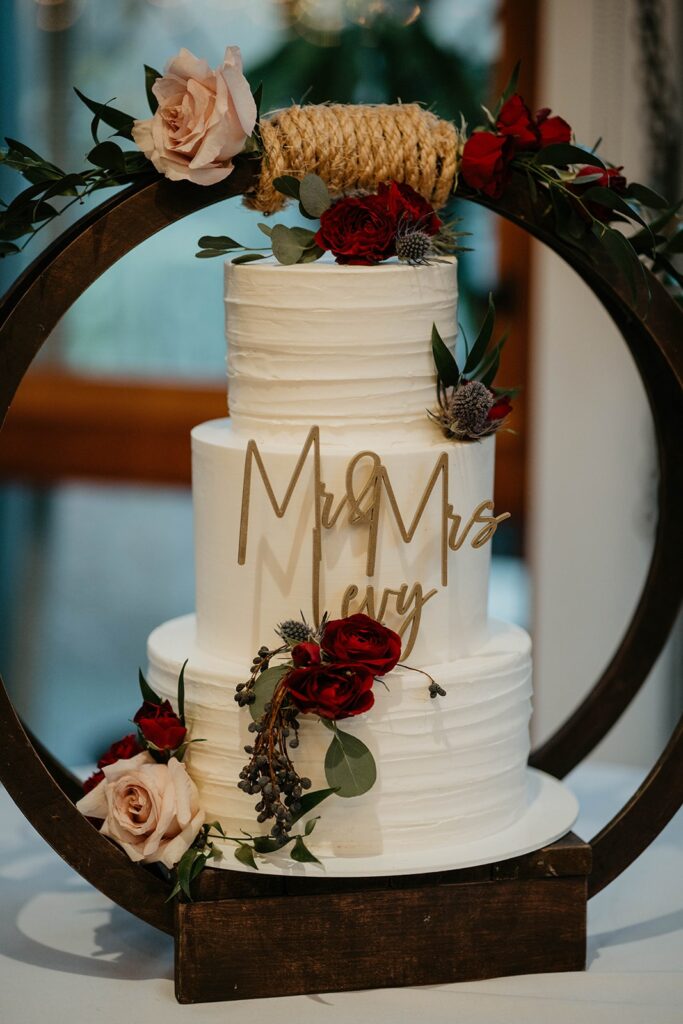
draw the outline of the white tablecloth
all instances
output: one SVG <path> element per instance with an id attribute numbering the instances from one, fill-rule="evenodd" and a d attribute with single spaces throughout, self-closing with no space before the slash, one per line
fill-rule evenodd
<path id="1" fill-rule="evenodd" d="M 34 832 L 4 792 L 0 790 L 0 1020 L 5 1024 L 96 1024 L 254 1021 L 291 1019 L 300 1024 L 366 1024 L 415 1024 L 518 1024 L 682 1024 L 683 1010 L 683 815 L 679 815 L 636 863 L 589 904 L 588 970 L 584 973 L 537 975 L 429 987 L 295 997 L 226 1004 L 179 1006 L 173 997 L 171 940 L 114 905 L 68 868 Z M 631 769 L 602 765 L 579 768 L 569 780 L 583 808 L 576 832 L 588 839 L 623 803 L 639 782 L 639 773 Z"/>

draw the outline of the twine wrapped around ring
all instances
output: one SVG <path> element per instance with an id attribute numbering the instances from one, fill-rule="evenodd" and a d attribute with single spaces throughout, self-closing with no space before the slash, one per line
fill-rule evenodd
<path id="1" fill-rule="evenodd" d="M 437 209 L 446 203 L 456 183 L 463 141 L 456 127 L 415 103 L 388 105 L 347 105 L 335 104 L 294 106 L 275 112 L 259 122 L 263 148 L 260 177 L 254 191 L 245 198 L 246 205 L 267 214 L 278 211 L 287 199 L 273 187 L 273 179 L 286 174 L 300 178 L 312 171 L 324 179 L 333 195 L 375 191 L 380 183 L 390 180 L 408 183 Z"/>

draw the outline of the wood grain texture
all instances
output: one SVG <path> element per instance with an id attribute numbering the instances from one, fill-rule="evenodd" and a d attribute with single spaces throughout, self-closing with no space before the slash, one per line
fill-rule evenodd
<path id="1" fill-rule="evenodd" d="M 389 891 L 370 891 L 178 904 L 176 926 L 176 997 L 183 1003 L 453 982 L 516 974 L 582 970 L 585 965 L 586 910 L 586 880 L 580 877 L 517 881 L 513 880 L 446 884 Z"/>

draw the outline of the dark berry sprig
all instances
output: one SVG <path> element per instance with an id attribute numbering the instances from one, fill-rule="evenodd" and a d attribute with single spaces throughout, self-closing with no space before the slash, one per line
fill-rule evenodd
<path id="1" fill-rule="evenodd" d="M 240 773 L 238 788 L 251 795 L 259 795 L 255 807 L 258 823 L 273 821 L 269 834 L 281 845 L 285 845 L 297 816 L 301 810 L 301 799 L 304 790 L 310 789 L 311 780 L 298 774 L 289 756 L 288 747 L 298 747 L 298 710 L 288 702 L 288 692 L 281 683 L 276 689 L 270 702 L 265 705 L 264 714 L 259 721 L 250 723 L 249 731 L 255 734 L 255 741 L 244 748 L 250 759 Z"/>
<path id="2" fill-rule="evenodd" d="M 249 679 L 245 682 L 237 684 L 234 699 L 240 707 L 245 707 L 255 703 L 254 687 L 259 675 L 268 668 L 273 657 L 288 650 L 288 645 L 284 644 L 276 649 L 270 649 L 265 645 L 260 648 L 252 663 L 252 667 Z"/>

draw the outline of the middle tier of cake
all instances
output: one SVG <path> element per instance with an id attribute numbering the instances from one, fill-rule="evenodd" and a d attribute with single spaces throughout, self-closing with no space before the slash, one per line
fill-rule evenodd
<path id="1" fill-rule="evenodd" d="M 426 846 L 447 848 L 494 834 L 516 821 L 524 811 L 526 800 L 526 767 L 529 748 L 528 725 L 531 707 L 531 664 L 529 636 L 518 627 L 492 621 L 479 651 L 473 656 L 426 668 L 448 692 L 446 698 L 430 699 L 424 675 L 400 667 L 375 684 L 375 705 L 367 714 L 339 722 L 340 728 L 366 742 L 375 757 L 378 774 L 374 787 L 362 796 L 349 799 L 331 796 L 309 816 L 321 818 L 315 833 L 315 850 L 320 856 L 362 857 L 418 850 Z M 192 725 L 191 737 L 205 741 L 189 746 L 187 761 L 208 820 L 219 820 L 230 836 L 255 831 L 254 798 L 236 788 L 240 771 L 248 757 L 243 748 L 252 741 L 249 712 L 234 701 L 235 685 L 247 678 L 249 665 L 208 655 L 197 646 L 195 616 L 187 616 L 165 623 L 153 632 L 148 640 L 149 682 L 161 698 L 175 699 L 178 675 L 185 658 L 186 714 Z M 324 761 L 331 734 L 316 717 L 301 715 L 300 745 L 296 752 L 297 771 L 311 778 L 314 790 L 326 788 Z"/>
<path id="2" fill-rule="evenodd" d="M 494 437 L 470 444 L 446 444 L 435 427 L 432 441 L 389 443 L 369 435 L 364 450 L 316 433 L 302 434 L 300 445 L 248 442 L 226 419 L 201 424 L 192 431 L 198 645 L 209 654 L 248 666 L 259 647 L 272 643 L 278 622 L 303 614 L 310 623 L 326 611 L 334 618 L 362 611 L 402 634 L 404 660 L 417 664 L 442 664 L 477 652 L 485 640 L 491 539 L 498 522 L 493 511 Z"/>

